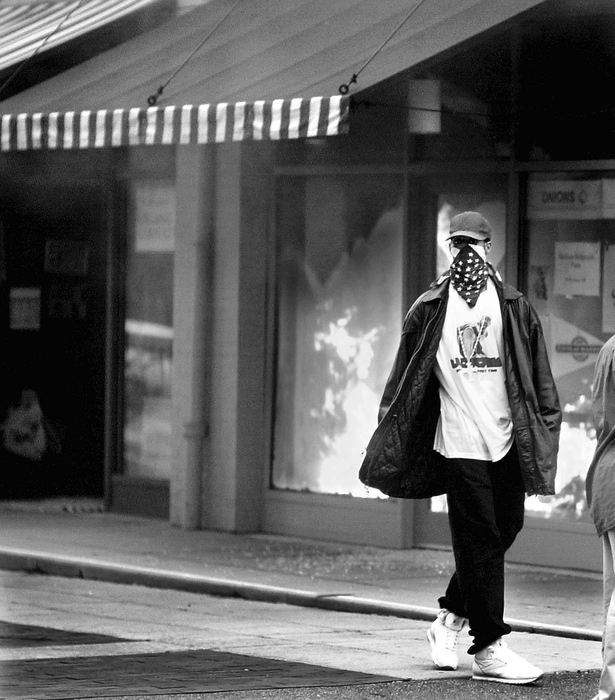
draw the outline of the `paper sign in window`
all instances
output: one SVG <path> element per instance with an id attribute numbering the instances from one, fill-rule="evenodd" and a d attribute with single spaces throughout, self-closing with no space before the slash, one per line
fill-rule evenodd
<path id="1" fill-rule="evenodd" d="M 600 296 L 600 242 L 555 242 L 554 294 L 568 296 Z"/>
<path id="2" fill-rule="evenodd" d="M 41 292 L 40 288 L 30 288 L 16 287 L 10 289 L 10 326 L 11 330 L 38 330 L 40 327 L 41 309 Z"/>
<path id="3" fill-rule="evenodd" d="M 143 181 L 134 184 L 135 230 L 135 251 L 140 252 L 173 252 L 174 248 L 176 205 L 175 190 L 174 186 L 169 184 Z"/>

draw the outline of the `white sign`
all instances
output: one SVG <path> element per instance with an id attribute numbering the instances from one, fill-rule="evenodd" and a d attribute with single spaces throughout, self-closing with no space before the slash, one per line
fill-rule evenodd
<path id="1" fill-rule="evenodd" d="M 10 289 L 10 326 L 11 330 L 36 330 L 40 329 L 41 310 L 41 288 L 29 288 L 15 287 Z"/>
<path id="2" fill-rule="evenodd" d="M 140 252 L 172 252 L 174 248 L 176 201 L 175 189 L 172 184 L 147 181 L 134 183 L 135 231 L 135 251 Z"/>
<path id="3" fill-rule="evenodd" d="M 600 296 L 600 242 L 555 242 L 555 250 L 554 293 L 567 296 Z"/>
<path id="4" fill-rule="evenodd" d="M 602 185 L 600 180 L 558 180 L 550 181 L 534 180 L 529 183 L 528 195 L 527 218 L 537 220 L 562 220 L 595 219 L 602 218 Z"/>
<path id="5" fill-rule="evenodd" d="M 615 333 L 615 245 L 607 245 L 604 252 L 603 267 L 603 288 L 602 311 L 602 331 L 605 333 Z"/>
<path id="6" fill-rule="evenodd" d="M 589 333 L 585 330 L 571 324 L 559 317 L 553 315 L 549 318 L 551 350 L 550 356 L 551 360 L 551 369 L 555 379 L 559 379 L 582 368 L 590 366 L 595 363 L 597 355 L 603 344 L 602 340 Z"/>

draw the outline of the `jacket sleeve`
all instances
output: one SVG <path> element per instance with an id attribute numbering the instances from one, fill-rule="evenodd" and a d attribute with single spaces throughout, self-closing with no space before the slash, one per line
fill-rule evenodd
<path id="1" fill-rule="evenodd" d="M 615 336 L 612 336 L 603 346 L 599 352 L 594 371 L 592 391 L 592 408 L 596 433 L 596 449 L 586 475 L 585 483 L 587 500 L 598 534 L 603 534 L 604 530 L 611 529 L 611 515 L 613 511 L 613 466 L 615 462 Z M 599 497 L 594 501 L 594 493 Z"/>
<path id="2" fill-rule="evenodd" d="M 592 385 L 592 408 L 598 446 L 605 439 L 615 425 L 615 368 L 614 364 L 615 342 L 615 336 L 613 336 L 603 346 L 599 352 L 595 367 Z"/>
<path id="3" fill-rule="evenodd" d="M 559 436 L 562 416 L 557 389 L 553 378 L 542 328 L 539 318 L 532 306 L 527 301 L 529 309 L 529 339 L 533 373 L 533 383 L 541 416 L 557 443 Z"/>
<path id="4" fill-rule="evenodd" d="M 388 410 L 397 392 L 398 387 L 416 347 L 422 324 L 424 311 L 420 296 L 407 313 L 403 323 L 400 344 L 382 396 L 378 413 L 378 422 L 380 422 Z"/>

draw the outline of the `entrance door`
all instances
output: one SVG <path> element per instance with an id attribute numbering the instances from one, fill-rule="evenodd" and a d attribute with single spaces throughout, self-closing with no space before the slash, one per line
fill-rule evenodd
<path id="1" fill-rule="evenodd" d="M 174 334 L 173 317 L 174 256 L 175 244 L 175 186 L 172 180 L 163 179 L 133 178 L 129 184 L 129 212 L 125 245 L 125 265 L 123 325 L 122 447 L 113 477 L 112 510 L 166 518 L 169 513 L 169 486 L 173 463 L 171 445 L 173 345 Z"/>
<path id="2" fill-rule="evenodd" d="M 104 423 L 106 240 L 105 196 L 101 188 L 74 183 L 44 187 L 29 180 L 7 186 L 3 195 L 0 217 L 2 221 L 0 269 L 3 302 L 1 364 L 2 378 L 2 446 L 3 498 L 26 498 L 64 495 L 102 497 L 104 481 Z"/>

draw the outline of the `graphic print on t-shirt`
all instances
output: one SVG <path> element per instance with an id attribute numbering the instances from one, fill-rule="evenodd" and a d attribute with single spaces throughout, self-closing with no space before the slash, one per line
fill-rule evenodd
<path id="1" fill-rule="evenodd" d="M 498 461 L 508 452 L 512 443 L 512 423 L 504 373 L 505 362 L 501 308 L 495 284 L 489 279 L 486 288 L 480 295 L 474 307 L 470 307 L 454 288 L 450 287 L 444 323 L 438 349 L 435 373 L 440 385 L 439 390 L 441 412 L 434 440 L 434 449 L 447 458 L 472 459 Z"/>
<path id="2" fill-rule="evenodd" d="M 454 370 L 466 369 L 470 367 L 476 370 L 502 367 L 502 362 L 498 356 L 490 357 L 486 354 L 483 348 L 483 343 L 488 335 L 491 324 L 491 318 L 488 316 L 483 316 L 477 324 L 471 323 L 467 323 L 457 327 L 457 344 L 459 352 L 459 356 L 450 358 L 451 366 Z"/>

